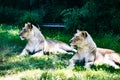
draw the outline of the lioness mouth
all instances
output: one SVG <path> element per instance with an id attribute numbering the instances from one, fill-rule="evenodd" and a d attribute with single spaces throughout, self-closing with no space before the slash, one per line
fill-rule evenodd
<path id="1" fill-rule="evenodd" d="M 24 37 L 20 36 L 20 39 L 22 40 L 26 39 Z"/>

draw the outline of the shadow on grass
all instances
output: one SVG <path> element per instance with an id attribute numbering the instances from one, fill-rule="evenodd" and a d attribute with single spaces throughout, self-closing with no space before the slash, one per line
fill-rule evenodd
<path id="1" fill-rule="evenodd" d="M 92 71 L 93 70 L 97 70 L 95 71 L 101 70 L 111 73 L 120 73 L 120 69 L 116 69 L 111 66 L 107 65 L 102 65 L 96 66 L 95 65 L 91 66 Z"/>
<path id="2" fill-rule="evenodd" d="M 111 73 L 120 73 L 120 69 L 116 69 L 113 67 L 112 66 L 103 64 L 104 65 L 97 65 L 99 66 L 92 65 L 90 69 L 92 70 L 99 71 L 100 70 L 105 71 Z M 86 70 L 84 67 L 85 63 L 84 65 L 85 62 L 83 61 L 81 62 L 77 61 L 74 69 L 76 71 L 82 71 Z"/>
<path id="3" fill-rule="evenodd" d="M 48 56 L 46 55 L 40 58 L 38 58 L 27 56 L 23 57 L 19 58 L 21 57 L 16 57 L 16 54 L 15 56 L 11 56 L 7 57 L 9 56 L 6 57 L 9 59 L 4 62 L 0 64 L 0 75 L 13 74 L 17 72 L 18 72 L 30 69 L 43 69 L 41 70 L 48 69 L 62 69 L 66 67 L 68 63 L 68 58 L 69 60 L 70 55 L 66 54 L 59 54 L 57 55 L 50 55 Z M 14 60 L 9 60 L 12 59 Z"/>
<path id="4" fill-rule="evenodd" d="M 43 70 L 50 69 L 62 69 L 66 68 L 68 64 L 68 60 L 73 56 L 69 54 L 59 54 L 55 55 L 50 55 L 48 56 L 46 55 L 40 58 L 37 58 L 33 57 L 35 58 L 28 56 L 23 57 L 19 58 L 15 56 L 17 55 L 7 57 L 10 58 L 10 59 L 9 59 L 4 62 L 0 64 L 0 76 L 2 76 L 10 74 L 14 74 L 18 72 L 24 71 L 24 70 L 39 69 Z M 98 66 L 94 66 L 94 64 L 91 68 L 91 70 L 95 70 L 96 71 L 101 70 L 111 73 L 120 73 L 120 70 L 117 70 L 112 67 L 104 65 Z M 76 65 L 74 69 L 76 71 L 84 71 L 86 70 L 83 66 L 77 65 Z M 13 60 L 10 60 L 11 58 Z"/>

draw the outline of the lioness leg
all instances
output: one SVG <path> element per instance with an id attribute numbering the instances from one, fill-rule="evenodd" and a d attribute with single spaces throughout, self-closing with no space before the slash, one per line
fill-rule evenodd
<path id="1" fill-rule="evenodd" d="M 89 62 L 85 63 L 85 66 L 83 66 L 87 69 L 89 69 L 92 64 L 93 66 L 94 62 Z"/>
<path id="2" fill-rule="evenodd" d="M 60 53 L 68 53 L 66 51 L 62 49 L 58 49 L 57 52 Z"/>
<path id="3" fill-rule="evenodd" d="M 89 69 L 91 65 L 95 64 L 94 63 L 95 55 L 91 54 L 90 56 L 85 58 L 85 66 L 83 66 L 87 69 Z"/>
<path id="4" fill-rule="evenodd" d="M 39 57 L 43 56 L 43 51 L 39 51 L 41 52 L 38 52 L 31 56 L 34 57 Z"/>
<path id="5" fill-rule="evenodd" d="M 19 56 L 23 56 L 28 55 L 28 53 L 25 48 Z"/>
<path id="6" fill-rule="evenodd" d="M 66 68 L 74 68 L 75 63 L 78 59 L 79 61 L 79 57 L 80 58 L 78 53 L 76 53 L 69 61 L 69 66 Z"/>
<path id="7" fill-rule="evenodd" d="M 110 65 L 116 69 L 120 68 L 118 67 L 120 66 L 116 65 L 114 61 L 110 60 L 109 54 L 106 54 L 104 58 L 104 62 L 103 60 L 104 64 L 106 64 Z"/>

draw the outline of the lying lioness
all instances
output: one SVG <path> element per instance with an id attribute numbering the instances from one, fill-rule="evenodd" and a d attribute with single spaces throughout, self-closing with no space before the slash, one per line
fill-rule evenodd
<path id="1" fill-rule="evenodd" d="M 20 34 L 20 37 L 23 41 L 25 38 L 29 41 L 28 42 L 26 46 L 23 50 L 21 54 L 20 53 L 21 57 L 23 55 L 29 54 L 34 56 L 38 55 L 36 56 L 39 56 L 43 55 L 43 52 L 56 53 L 67 53 L 69 51 L 73 52 L 77 51 L 65 43 L 60 41 L 54 40 L 49 40 L 44 38 L 44 37 L 37 27 L 32 24 L 28 22 L 29 23 L 25 23 L 25 25 Z"/>
<path id="2" fill-rule="evenodd" d="M 71 43 L 69 43 L 73 46 L 77 46 L 78 50 L 76 51 L 78 51 L 70 60 L 69 68 L 70 67 L 74 67 L 76 59 L 77 60 L 81 60 L 79 61 L 85 60 L 85 66 L 83 67 L 88 68 L 93 64 L 98 64 L 96 65 L 103 64 L 108 64 L 116 69 L 120 67 L 116 64 L 120 64 L 120 54 L 119 54 L 114 51 L 109 49 L 97 48 L 96 44 L 95 43 L 90 35 L 87 31 L 81 31 L 77 30 L 77 32 L 71 40 Z"/>

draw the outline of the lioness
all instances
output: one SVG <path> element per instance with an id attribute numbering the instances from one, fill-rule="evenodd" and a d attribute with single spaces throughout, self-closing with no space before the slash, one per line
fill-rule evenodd
<path id="1" fill-rule="evenodd" d="M 109 49 L 97 48 L 96 44 L 95 43 L 90 35 L 87 31 L 81 31 L 77 30 L 77 32 L 74 36 L 70 41 L 71 42 L 70 45 L 73 46 L 77 46 L 78 49 L 76 54 L 69 60 L 70 63 L 68 67 L 74 67 L 76 59 L 77 60 L 81 60 L 79 61 L 85 60 L 85 66 L 83 67 L 87 68 L 91 68 L 89 67 L 93 64 L 98 65 L 103 64 L 107 64 L 115 68 L 116 69 L 120 67 L 116 64 L 120 64 L 120 54 L 119 54 L 114 51 Z"/>
<path id="2" fill-rule="evenodd" d="M 34 25 L 28 22 L 29 23 L 25 23 L 25 25 L 20 33 L 20 37 L 22 41 L 23 40 L 26 38 L 28 41 L 27 45 L 26 46 L 23 50 L 21 54 L 21 56 L 24 55 L 29 54 L 34 56 L 38 55 L 36 56 L 39 56 L 43 55 L 43 52 L 56 53 L 67 53 L 67 51 L 75 52 L 76 50 L 71 47 L 65 43 L 60 41 L 55 40 L 51 40 L 45 39 L 41 32 L 42 31 L 38 31 L 40 30 Z"/>

